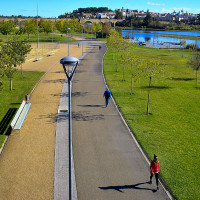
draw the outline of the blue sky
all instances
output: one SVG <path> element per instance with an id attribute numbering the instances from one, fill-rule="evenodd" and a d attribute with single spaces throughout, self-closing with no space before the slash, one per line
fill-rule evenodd
<path id="1" fill-rule="evenodd" d="M 151 12 L 170 13 L 175 10 L 177 12 L 182 9 L 185 11 L 196 14 L 200 13 L 200 0 L 161 0 L 120 0 L 78 0 L 74 1 L 70 0 L 42 0 L 38 0 L 38 9 L 40 17 L 57 17 L 62 14 L 66 12 L 71 12 L 76 9 L 80 8 L 93 7 L 107 7 L 113 10 L 124 7 L 126 9 L 137 9 L 146 11 L 148 8 Z M 37 16 L 37 0 L 1 0 L 0 7 L 0 15 L 5 15 L 9 16 L 12 15 Z"/>

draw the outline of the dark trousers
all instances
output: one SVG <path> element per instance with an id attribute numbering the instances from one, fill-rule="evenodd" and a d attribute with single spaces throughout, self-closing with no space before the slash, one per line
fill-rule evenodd
<path id="1" fill-rule="evenodd" d="M 155 176 L 156 180 L 156 184 L 158 187 L 158 173 L 156 173 L 152 174 L 154 173 L 151 173 L 150 180 L 151 182 L 153 175 L 155 174 Z"/>
<path id="2" fill-rule="evenodd" d="M 107 108 L 109 102 L 109 98 L 105 98 L 105 104 Z"/>

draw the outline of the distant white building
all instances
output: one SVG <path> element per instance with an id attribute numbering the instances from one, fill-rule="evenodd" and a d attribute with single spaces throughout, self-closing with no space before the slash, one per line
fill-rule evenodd
<path id="1" fill-rule="evenodd" d="M 106 13 L 98 13 L 96 16 L 96 18 L 101 19 L 107 19 L 108 17 Z"/>

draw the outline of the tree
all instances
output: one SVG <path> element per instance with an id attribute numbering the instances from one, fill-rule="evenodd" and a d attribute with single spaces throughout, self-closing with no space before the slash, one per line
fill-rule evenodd
<path id="1" fill-rule="evenodd" d="M 149 115 L 150 114 L 149 109 L 150 96 L 150 92 L 152 80 L 152 78 L 156 76 L 157 75 L 159 75 L 164 72 L 164 70 L 161 65 L 159 60 L 155 58 L 150 58 L 152 59 L 143 60 L 142 63 L 142 70 L 145 76 L 149 78 L 148 94 L 147 109 L 147 113 L 145 114 Z"/>
<path id="2" fill-rule="evenodd" d="M 122 52 L 121 57 L 121 61 L 123 65 L 123 77 L 122 81 L 125 81 L 125 66 L 128 62 L 129 64 L 129 58 L 130 54 L 129 53 L 130 43 L 127 41 L 123 39 L 121 41 L 121 48 Z"/>
<path id="3" fill-rule="evenodd" d="M 52 29 L 53 25 L 53 22 L 49 20 L 47 21 L 45 21 L 43 25 L 43 29 L 46 34 L 47 34 L 51 33 L 53 28 Z"/>
<path id="4" fill-rule="evenodd" d="M 0 66 L 0 88 L 2 85 L 2 78 L 4 75 L 5 70 L 4 67 L 5 69 L 4 61 L 5 57 L 3 55 L 1 51 L 0 52 L 0 61 L 1 59 Z"/>
<path id="5" fill-rule="evenodd" d="M 116 70 L 118 73 L 118 54 L 121 48 L 121 46 L 122 42 L 121 44 L 122 39 L 123 39 L 121 34 L 119 34 L 119 32 L 112 30 L 111 31 L 111 32 L 107 41 L 107 44 L 113 47 L 113 57 L 114 59 L 114 55 L 115 53 L 115 58 Z"/>
<path id="6" fill-rule="evenodd" d="M 3 62 L 4 72 L 7 77 L 10 78 L 10 92 L 12 89 L 12 79 L 15 72 L 17 71 L 15 67 L 14 68 L 13 60 L 12 55 L 13 57 L 13 53 L 11 45 L 10 46 L 9 42 L 5 45 L 1 45 L 1 51 L 0 53 L 1 57 L 0 55 L 1 59 L 3 56 Z"/>
<path id="7" fill-rule="evenodd" d="M 185 40 L 181 40 L 183 41 L 180 41 L 180 45 L 182 48 L 182 58 L 183 56 L 183 49 L 184 49 L 186 45 L 186 41 Z"/>
<path id="8" fill-rule="evenodd" d="M 112 28 L 109 22 L 105 22 L 103 25 L 102 30 L 103 33 L 106 33 L 106 35 L 109 35 L 112 29 Z"/>
<path id="9" fill-rule="evenodd" d="M 116 19 L 123 19 L 123 17 L 122 12 L 118 11 L 116 11 L 115 18 Z"/>
<path id="10" fill-rule="evenodd" d="M 4 35 L 7 35 L 11 33 L 14 29 L 15 25 L 13 21 L 11 20 L 7 20 L 9 21 L 5 21 L 5 22 L 1 24 L 0 28 L 0 32 Z"/>
<path id="11" fill-rule="evenodd" d="M 93 24 L 92 22 L 92 32 L 93 30 L 96 34 L 97 31 L 101 31 L 102 29 L 102 25 L 103 24 L 94 22 Z"/>
<path id="12" fill-rule="evenodd" d="M 151 14 L 150 15 L 149 11 L 144 19 L 144 25 L 148 27 L 152 22 L 153 20 Z"/>
<path id="13" fill-rule="evenodd" d="M 55 25 L 58 31 L 60 31 L 62 33 L 64 21 L 62 18 L 61 20 L 57 21 Z"/>
<path id="14" fill-rule="evenodd" d="M 35 23 L 34 23 L 29 19 L 28 18 L 25 22 L 24 26 L 25 24 L 25 27 L 24 28 L 26 33 L 28 34 L 28 40 L 30 38 L 30 34 L 32 33 L 36 33 L 36 31 L 37 27 L 36 27 Z"/>
<path id="15" fill-rule="evenodd" d="M 197 17 L 198 24 L 200 25 L 200 14 L 198 14 Z"/>
<path id="16" fill-rule="evenodd" d="M 198 52 L 196 52 L 192 58 L 191 57 L 190 64 L 192 67 L 196 72 L 196 88 L 198 88 L 198 72 L 200 68 L 200 53 Z"/>
<path id="17" fill-rule="evenodd" d="M 132 57 L 130 54 L 129 59 L 129 63 L 131 67 L 131 90 L 130 95 L 134 94 L 133 93 L 133 82 L 136 82 L 137 78 L 141 76 L 141 59 L 138 57 L 132 55 Z"/>
<path id="18" fill-rule="evenodd" d="M 14 75 L 15 72 L 17 71 L 16 68 L 17 65 L 20 65 L 25 62 L 25 59 L 28 52 L 30 52 L 31 48 L 32 47 L 28 44 L 27 44 L 15 37 L 10 41 L 6 43 L 8 44 L 1 45 L 1 58 L 3 55 L 4 61 L 3 59 L 3 64 L 5 72 L 5 74 L 9 79 L 10 77 L 10 92 L 12 89 L 12 79 Z"/>

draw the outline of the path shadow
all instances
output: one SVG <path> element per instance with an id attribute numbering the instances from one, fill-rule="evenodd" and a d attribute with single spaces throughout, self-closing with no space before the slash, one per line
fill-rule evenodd
<path id="1" fill-rule="evenodd" d="M 149 184 L 149 182 L 142 182 L 144 183 L 140 183 L 133 185 L 129 185 L 115 186 L 99 187 L 99 189 L 106 190 L 115 190 L 119 192 L 124 193 L 122 190 L 129 189 L 146 190 L 148 190 L 154 192 L 158 191 L 155 189 L 151 189 L 147 187 L 138 187 L 141 185 Z"/>
<path id="2" fill-rule="evenodd" d="M 166 56 L 170 56 L 168 55 L 166 55 L 162 54 L 164 55 L 158 55 L 164 57 Z"/>
<path id="3" fill-rule="evenodd" d="M 96 108 L 100 107 L 101 108 L 105 108 L 105 105 L 78 105 L 76 106 L 83 107 L 87 107 Z"/>
<path id="4" fill-rule="evenodd" d="M 64 83 L 65 79 L 57 79 L 55 80 L 44 80 L 43 83 Z"/>
<path id="5" fill-rule="evenodd" d="M 56 113 L 57 114 L 51 113 L 49 114 L 39 115 L 39 118 L 35 118 L 38 119 L 45 119 L 46 118 L 48 123 L 50 124 L 55 123 L 57 122 L 58 114 Z"/>
<path id="6" fill-rule="evenodd" d="M 177 81 L 191 81 L 196 79 L 193 78 L 176 78 L 172 77 L 171 79 Z"/>
<path id="7" fill-rule="evenodd" d="M 22 103 L 20 102 L 18 103 L 10 103 L 10 105 L 20 105 Z"/>
<path id="8" fill-rule="evenodd" d="M 49 94 L 54 97 L 60 96 L 58 97 L 68 97 L 68 93 L 60 93 L 62 94 L 58 93 L 56 94 Z"/>
<path id="9" fill-rule="evenodd" d="M 9 108 L 7 112 L 3 118 L 0 122 L 0 135 L 4 135 L 2 134 L 9 135 L 10 133 L 10 125 L 11 121 L 13 118 L 17 110 L 17 108 Z"/>
<path id="10" fill-rule="evenodd" d="M 89 93 L 87 92 L 74 92 L 73 94 L 72 92 L 72 97 L 80 97 L 85 96 Z"/>
<path id="11" fill-rule="evenodd" d="M 151 89 L 160 89 L 158 90 L 165 89 L 170 89 L 170 87 L 166 86 L 151 86 Z M 148 86 L 144 86 L 140 88 L 144 89 L 148 89 L 150 87 Z"/>
<path id="12" fill-rule="evenodd" d="M 98 120 L 102 120 L 104 119 L 104 115 L 103 114 L 91 115 L 90 116 L 90 112 L 86 111 L 80 111 L 78 112 L 73 112 L 72 115 L 72 119 L 76 121 L 91 121 Z"/>
<path id="13" fill-rule="evenodd" d="M 59 74 L 62 73 L 60 74 L 64 73 L 63 69 L 62 71 L 58 71 L 52 72 L 50 73 L 55 73 Z"/>

